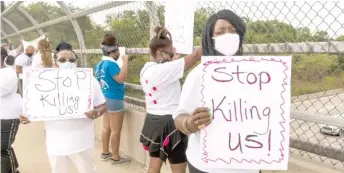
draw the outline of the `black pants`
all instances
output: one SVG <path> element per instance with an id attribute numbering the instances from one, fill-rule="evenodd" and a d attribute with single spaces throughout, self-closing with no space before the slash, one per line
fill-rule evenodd
<path id="1" fill-rule="evenodd" d="M 189 172 L 192 173 L 207 173 L 202 171 L 201 171 L 196 168 L 189 163 L 188 162 Z M 262 173 L 260 170 L 259 173 Z"/>
<path id="2" fill-rule="evenodd" d="M 1 173 L 18 173 L 17 169 L 19 165 L 14 151 L 12 147 L 12 145 L 15 139 L 19 126 L 19 119 L 13 119 L 9 120 L 1 120 Z"/>

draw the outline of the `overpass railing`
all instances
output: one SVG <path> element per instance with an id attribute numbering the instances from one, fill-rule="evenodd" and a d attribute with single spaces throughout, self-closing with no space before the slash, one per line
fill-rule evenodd
<path id="1" fill-rule="evenodd" d="M 194 45 L 200 45 L 203 27 L 209 15 L 221 9 L 231 9 L 244 19 L 247 26 L 244 49 L 245 54 L 258 55 L 293 55 L 292 78 L 292 97 L 291 102 L 292 120 L 290 124 L 291 140 L 290 149 L 293 154 L 302 155 L 309 158 L 334 165 L 336 167 L 344 168 L 344 136 L 329 136 L 320 132 L 323 124 L 344 128 L 344 30 L 342 25 L 344 17 L 344 6 L 342 1 L 306 2 L 281 1 L 277 2 L 215 1 L 199 1 L 196 6 L 194 26 Z M 79 5 L 70 6 L 62 1 L 58 1 L 52 4 L 40 2 L 38 9 L 36 4 L 26 4 L 21 1 L 15 1 L 2 11 L 1 18 L 1 40 L 18 44 L 21 38 L 28 40 L 36 38 L 46 32 L 53 47 L 62 40 L 70 42 L 81 56 L 81 64 L 86 67 L 94 67 L 101 57 L 101 52 L 98 48 L 105 32 L 114 32 L 120 45 L 126 47 L 127 53 L 137 57 L 130 63 L 128 79 L 126 102 L 134 106 L 144 109 L 144 95 L 139 85 L 138 74 L 144 63 L 149 60 L 149 40 L 153 36 L 155 26 L 164 25 L 164 3 L 156 1 L 137 2 L 131 1 L 115 1 L 78 8 Z"/>

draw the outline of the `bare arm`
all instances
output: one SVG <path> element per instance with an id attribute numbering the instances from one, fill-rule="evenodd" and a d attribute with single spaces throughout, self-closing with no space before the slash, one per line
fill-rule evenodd
<path id="1" fill-rule="evenodd" d="M 126 56 L 124 59 L 123 57 L 123 64 L 119 74 L 113 77 L 113 79 L 119 83 L 124 83 L 127 77 L 127 76 L 128 60 Z"/>
<path id="2" fill-rule="evenodd" d="M 175 125 L 178 130 L 184 134 L 187 134 L 185 135 L 192 134 L 186 130 L 183 126 L 184 121 L 187 121 L 187 118 L 191 115 L 187 114 L 181 114 L 177 116 L 174 120 Z"/>
<path id="3" fill-rule="evenodd" d="M 103 114 L 106 110 L 107 108 L 106 103 L 104 103 L 100 105 L 94 107 L 94 109 L 90 111 L 85 113 L 86 116 L 91 119 L 95 119 L 103 115 Z"/>
<path id="4" fill-rule="evenodd" d="M 192 68 L 197 62 L 198 61 L 201 59 L 202 53 L 202 49 L 203 48 L 199 47 L 195 49 L 191 54 L 184 57 L 185 63 L 184 67 L 184 71 L 186 71 Z"/>
<path id="5" fill-rule="evenodd" d="M 190 115 L 187 113 L 179 114 L 174 120 L 176 128 L 185 134 L 191 134 L 197 132 L 201 129 L 207 126 L 211 123 L 211 117 L 209 111 L 209 109 L 205 107 L 197 107 L 194 112 Z"/>
<path id="6" fill-rule="evenodd" d="M 23 73 L 22 72 L 22 66 L 20 66 L 16 65 L 16 70 L 17 74 Z"/>
<path id="7" fill-rule="evenodd" d="M 99 113 L 101 115 L 105 112 L 107 108 L 106 103 L 102 103 L 104 104 L 99 105 L 93 108 L 96 109 Z"/>

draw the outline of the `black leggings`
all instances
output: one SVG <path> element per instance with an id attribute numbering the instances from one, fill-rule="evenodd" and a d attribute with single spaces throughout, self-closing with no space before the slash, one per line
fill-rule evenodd
<path id="1" fill-rule="evenodd" d="M 170 154 L 167 158 L 168 159 L 170 164 L 178 164 L 187 162 L 186 151 L 186 147 L 187 147 L 184 142 L 179 143 L 176 147 Z M 149 153 L 150 157 L 160 158 L 160 151 L 158 152 L 151 152 Z"/>
<path id="2" fill-rule="evenodd" d="M 208 172 L 204 172 L 199 170 L 193 166 L 189 163 L 188 162 L 189 172 L 190 173 L 206 173 Z M 262 173 L 260 170 L 259 173 Z"/>
<path id="3" fill-rule="evenodd" d="M 15 139 L 15 137 L 17 133 L 19 125 L 19 119 L 12 119 L 10 120 L 1 120 L 1 173 L 13 173 L 18 172 L 17 169 L 19 165 L 14 151 L 12 147 L 12 145 Z"/>

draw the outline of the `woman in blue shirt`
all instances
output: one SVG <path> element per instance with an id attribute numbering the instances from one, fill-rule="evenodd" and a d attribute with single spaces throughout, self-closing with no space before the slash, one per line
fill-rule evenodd
<path id="1" fill-rule="evenodd" d="M 101 160 L 110 160 L 113 165 L 126 163 L 130 162 L 130 158 L 124 158 L 120 157 L 119 152 L 120 138 L 124 115 L 124 98 L 125 88 L 124 83 L 127 77 L 127 73 L 128 57 L 123 55 L 123 63 L 121 69 L 116 62 L 120 56 L 119 51 L 118 45 L 116 44 L 116 40 L 114 34 L 106 34 L 102 43 L 102 47 L 103 55 L 102 60 L 98 63 L 95 69 L 96 78 L 100 83 L 103 93 L 106 99 L 108 110 L 103 117 L 103 130 L 102 134 L 103 148 L 103 152 L 101 156 Z M 111 140 L 112 153 L 109 152 L 110 136 Z"/>

